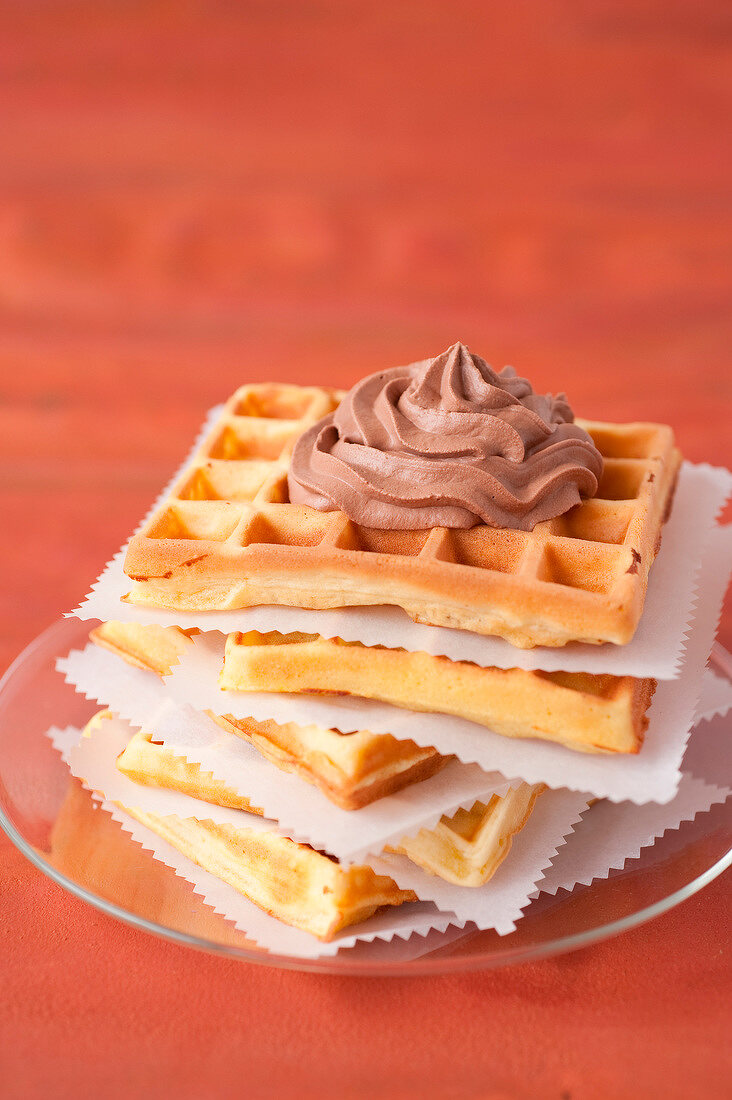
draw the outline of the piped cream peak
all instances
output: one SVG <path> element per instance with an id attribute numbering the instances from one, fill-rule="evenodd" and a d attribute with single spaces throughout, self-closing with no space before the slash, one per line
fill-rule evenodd
<path id="1" fill-rule="evenodd" d="M 570 509 L 583 498 L 596 494 L 603 462 L 588 433 L 573 423 L 573 414 L 565 395 L 535 395 L 529 382 L 508 366 L 497 372 L 460 342 L 437 357 L 373 374 L 357 383 L 334 412 L 303 433 L 294 449 L 289 476 L 290 501 L 324 510 L 341 510 L 359 524 L 382 529 L 466 528 L 478 524 L 527 530 Z"/>

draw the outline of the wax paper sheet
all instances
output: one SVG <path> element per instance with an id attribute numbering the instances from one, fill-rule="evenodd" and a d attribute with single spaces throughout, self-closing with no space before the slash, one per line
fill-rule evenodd
<path id="1" fill-rule="evenodd" d="M 224 638 L 215 632 L 199 635 L 166 682 L 171 697 L 196 709 L 281 722 L 313 723 L 346 731 L 365 728 L 436 748 L 445 755 L 453 753 L 465 763 L 479 763 L 484 769 L 557 788 L 564 787 L 617 801 L 667 802 L 675 795 L 679 780 L 681 760 L 701 694 L 705 668 L 715 636 L 732 561 L 732 526 L 713 529 L 703 559 L 699 594 L 681 672 L 677 679 L 659 682 L 649 713 L 649 727 L 639 754 L 593 754 L 577 752 L 542 740 L 506 738 L 465 719 L 411 711 L 359 698 L 223 691 L 217 684 L 223 656 Z"/>

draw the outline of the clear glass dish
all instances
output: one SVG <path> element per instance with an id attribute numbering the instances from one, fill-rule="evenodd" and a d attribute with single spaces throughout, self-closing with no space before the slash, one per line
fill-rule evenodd
<path id="1" fill-rule="evenodd" d="M 501 937 L 491 931 L 467 933 L 451 943 L 433 933 L 434 949 L 411 961 L 391 957 L 386 944 L 363 944 L 328 959 L 308 961 L 266 953 L 203 904 L 185 881 L 129 840 L 68 771 L 44 734 L 50 726 L 83 725 L 98 707 L 76 694 L 55 669 L 56 658 L 85 643 L 90 625 L 66 618 L 45 631 L 18 657 L 0 682 L 0 824 L 16 846 L 44 873 L 67 890 L 114 917 L 162 937 L 197 948 L 264 965 L 323 972 L 372 975 L 433 974 L 497 967 L 569 951 L 620 933 L 666 911 L 694 894 L 732 863 L 732 807 L 724 804 L 673 831 L 609 878 L 555 897 L 540 895 L 511 935 Z M 732 663 L 725 651 L 715 647 L 715 670 L 731 677 Z"/>

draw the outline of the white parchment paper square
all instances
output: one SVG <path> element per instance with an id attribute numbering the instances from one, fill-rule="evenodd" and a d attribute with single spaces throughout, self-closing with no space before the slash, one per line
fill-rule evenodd
<path id="1" fill-rule="evenodd" d="M 589 884 L 595 879 L 606 878 L 611 869 L 622 869 L 627 861 L 638 857 L 642 849 L 651 845 L 668 830 L 676 830 L 684 821 L 690 821 L 716 804 L 724 802 L 730 793 L 730 789 L 710 784 L 685 772 L 681 778 L 677 794 L 670 802 L 663 805 L 652 803 L 640 806 L 602 801 L 584 812 L 581 821 L 575 825 L 577 843 L 560 850 L 539 884 L 537 892 L 555 894 L 561 888 L 571 890 L 578 884 Z"/>
<path id="2" fill-rule="evenodd" d="M 615 801 L 667 802 L 676 794 L 684 749 L 701 694 L 705 666 L 715 637 L 732 561 L 732 526 L 712 530 L 703 558 L 699 595 L 680 676 L 659 684 L 649 711 L 649 727 L 639 754 L 583 754 L 545 741 L 506 738 L 472 722 L 444 715 L 426 714 L 354 697 L 330 697 L 225 691 L 217 685 L 223 658 L 224 638 L 215 632 L 197 636 L 189 650 L 165 682 L 171 697 L 196 709 L 281 722 L 313 723 L 346 731 L 364 728 L 434 747 L 444 755 L 454 754 L 465 763 L 477 763 L 486 770 L 521 778 L 530 783 L 543 782 L 554 788 L 565 787 Z"/>
<path id="3" fill-rule="evenodd" d="M 732 682 L 725 676 L 720 676 L 709 668 L 705 670 L 703 691 L 699 706 L 704 708 L 697 713 L 697 718 L 711 718 L 717 715 L 725 715 L 732 707 Z"/>
<path id="4" fill-rule="evenodd" d="M 684 759 L 684 772 L 725 789 L 732 789 L 732 715 L 727 713 L 715 715 L 698 724 L 690 741 Z"/>

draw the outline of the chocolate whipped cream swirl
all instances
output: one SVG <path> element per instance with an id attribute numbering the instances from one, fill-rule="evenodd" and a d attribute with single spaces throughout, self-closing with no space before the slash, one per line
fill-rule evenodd
<path id="1" fill-rule="evenodd" d="M 586 497 L 596 494 L 603 460 L 588 434 L 573 423 L 573 414 L 564 395 L 539 395 L 509 366 L 498 372 L 459 342 L 435 358 L 371 375 L 355 385 L 336 410 L 302 434 L 295 445 L 288 480 L 291 501 L 326 511 L 338 509 L 360 524 L 380 529 L 467 528 L 477 524 L 531 530 L 539 522 L 560 515 Z"/>

